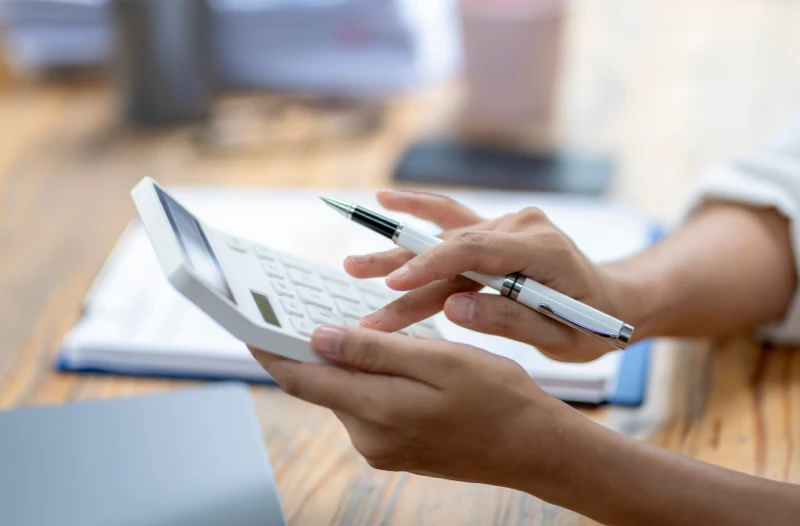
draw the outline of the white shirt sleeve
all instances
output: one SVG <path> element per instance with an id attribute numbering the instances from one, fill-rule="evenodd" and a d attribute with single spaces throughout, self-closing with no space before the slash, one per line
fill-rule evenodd
<path id="1" fill-rule="evenodd" d="M 798 113 L 788 128 L 765 143 L 763 147 L 740 158 L 714 166 L 702 176 L 689 202 L 685 218 L 705 202 L 712 200 L 726 200 L 754 206 L 775 208 L 791 221 L 791 238 L 797 270 L 800 276 L 800 113 Z M 783 319 L 776 323 L 760 328 L 755 335 L 767 341 L 800 343 L 800 292 L 797 292 Z"/>

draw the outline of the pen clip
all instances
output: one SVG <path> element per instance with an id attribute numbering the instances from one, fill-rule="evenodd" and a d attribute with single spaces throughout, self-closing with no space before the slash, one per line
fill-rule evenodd
<path id="1" fill-rule="evenodd" d="M 539 309 L 548 315 L 564 322 L 583 332 L 595 337 L 605 340 L 615 340 L 619 337 L 619 333 L 613 333 L 594 328 L 577 321 L 554 311 L 547 303 L 539 303 Z"/>

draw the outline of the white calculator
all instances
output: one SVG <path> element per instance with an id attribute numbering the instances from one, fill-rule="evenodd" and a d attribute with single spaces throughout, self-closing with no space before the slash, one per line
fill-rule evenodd
<path id="1" fill-rule="evenodd" d="M 392 301 L 398 294 L 380 283 L 355 279 L 340 271 L 222 232 L 202 223 L 150 178 L 146 176 L 132 191 L 132 197 L 161 266 L 171 284 L 182 294 L 237 338 L 253 347 L 296 360 L 307 362 L 325 362 L 310 346 L 310 334 L 320 325 L 358 325 L 360 318 Z M 440 338 L 431 318 L 399 331 L 405 335 L 422 338 Z"/>

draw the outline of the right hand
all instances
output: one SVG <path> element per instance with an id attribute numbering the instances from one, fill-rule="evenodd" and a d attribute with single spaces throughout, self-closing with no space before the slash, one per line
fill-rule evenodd
<path id="1" fill-rule="evenodd" d="M 486 222 L 464 206 L 446 197 L 435 194 L 381 190 L 376 197 L 386 209 L 405 212 L 437 223 L 445 229 L 441 237 L 446 241 L 417 256 L 403 249 L 357 257 L 349 257 L 345 262 L 345 270 L 356 278 L 387 277 L 387 286 L 409 292 L 361 321 L 363 326 L 388 332 L 394 332 L 443 310 L 451 322 L 476 331 L 505 337 L 533 345 L 544 354 L 556 360 L 578 362 L 591 361 L 611 350 L 610 346 L 497 294 L 477 294 L 482 287 L 459 275 L 467 271 L 500 276 L 518 272 L 571 297 L 628 322 L 621 314 L 622 285 L 612 274 L 590 262 L 566 235 L 559 230 L 537 209 L 527 209 Z"/>

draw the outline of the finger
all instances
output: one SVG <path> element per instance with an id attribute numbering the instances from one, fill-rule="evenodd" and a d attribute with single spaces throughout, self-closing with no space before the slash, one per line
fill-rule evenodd
<path id="1" fill-rule="evenodd" d="M 314 404 L 326 407 L 338 412 L 362 418 L 374 419 L 378 407 L 386 404 L 388 390 L 391 397 L 401 397 L 405 402 L 419 400 L 421 388 L 429 390 L 429 386 L 406 378 L 381 376 L 342 368 L 330 365 L 303 363 L 281 357 L 256 349 L 251 349 L 253 355 L 284 391 L 293 396 Z"/>
<path id="2" fill-rule="evenodd" d="M 408 250 L 401 248 L 396 248 L 383 252 L 365 255 L 353 256 L 347 257 L 344 262 L 344 268 L 347 273 L 356 278 L 363 279 L 377 277 L 383 277 L 395 270 L 404 264 L 415 255 Z"/>
<path id="3" fill-rule="evenodd" d="M 443 279 L 469 271 L 495 275 L 503 275 L 523 269 L 536 248 L 524 243 L 513 234 L 493 231 L 467 231 L 459 234 L 414 257 L 398 269 L 387 276 L 386 284 L 396 290 L 408 290 L 419 287 L 436 280 Z M 537 251 L 537 258 L 545 257 Z"/>
<path id="4" fill-rule="evenodd" d="M 585 361 L 587 353 L 581 353 L 582 359 L 570 351 L 597 343 L 593 339 L 505 297 L 493 294 L 464 293 L 450 296 L 444 306 L 444 311 L 449 320 L 463 327 L 482 333 L 501 336 L 536 346 L 553 358 L 562 361 Z"/>
<path id="5" fill-rule="evenodd" d="M 444 229 L 450 229 L 474 224 L 483 221 L 481 217 L 465 206 L 448 197 L 433 193 L 395 190 L 391 189 L 381 189 L 377 193 L 378 202 L 386 209 L 408 213 L 425 220 L 432 221 Z"/>
<path id="6" fill-rule="evenodd" d="M 448 297 L 456 293 L 477 290 L 482 286 L 460 275 L 446 280 L 440 280 L 410 291 L 379 310 L 365 317 L 360 321 L 363 327 L 369 328 L 386 332 L 394 332 L 427 318 L 441 311 L 444 304 Z"/>
<path id="7" fill-rule="evenodd" d="M 415 339 L 396 334 L 360 328 L 325 326 L 317 329 L 312 335 L 311 341 L 314 348 L 319 354 L 333 362 L 364 372 L 406 377 L 436 387 L 437 382 L 449 368 L 460 345 L 441 340 L 437 341 Z"/>
<path id="8" fill-rule="evenodd" d="M 344 269 L 352 276 L 361 279 L 383 277 L 392 272 L 404 264 L 415 255 L 411 252 L 401 247 L 390 250 L 373 254 L 350 256 L 344 260 Z M 464 227 L 473 230 L 493 230 L 500 220 L 491 220 Z M 439 235 L 443 239 L 448 239 L 467 230 L 457 229 L 451 229 Z"/>

